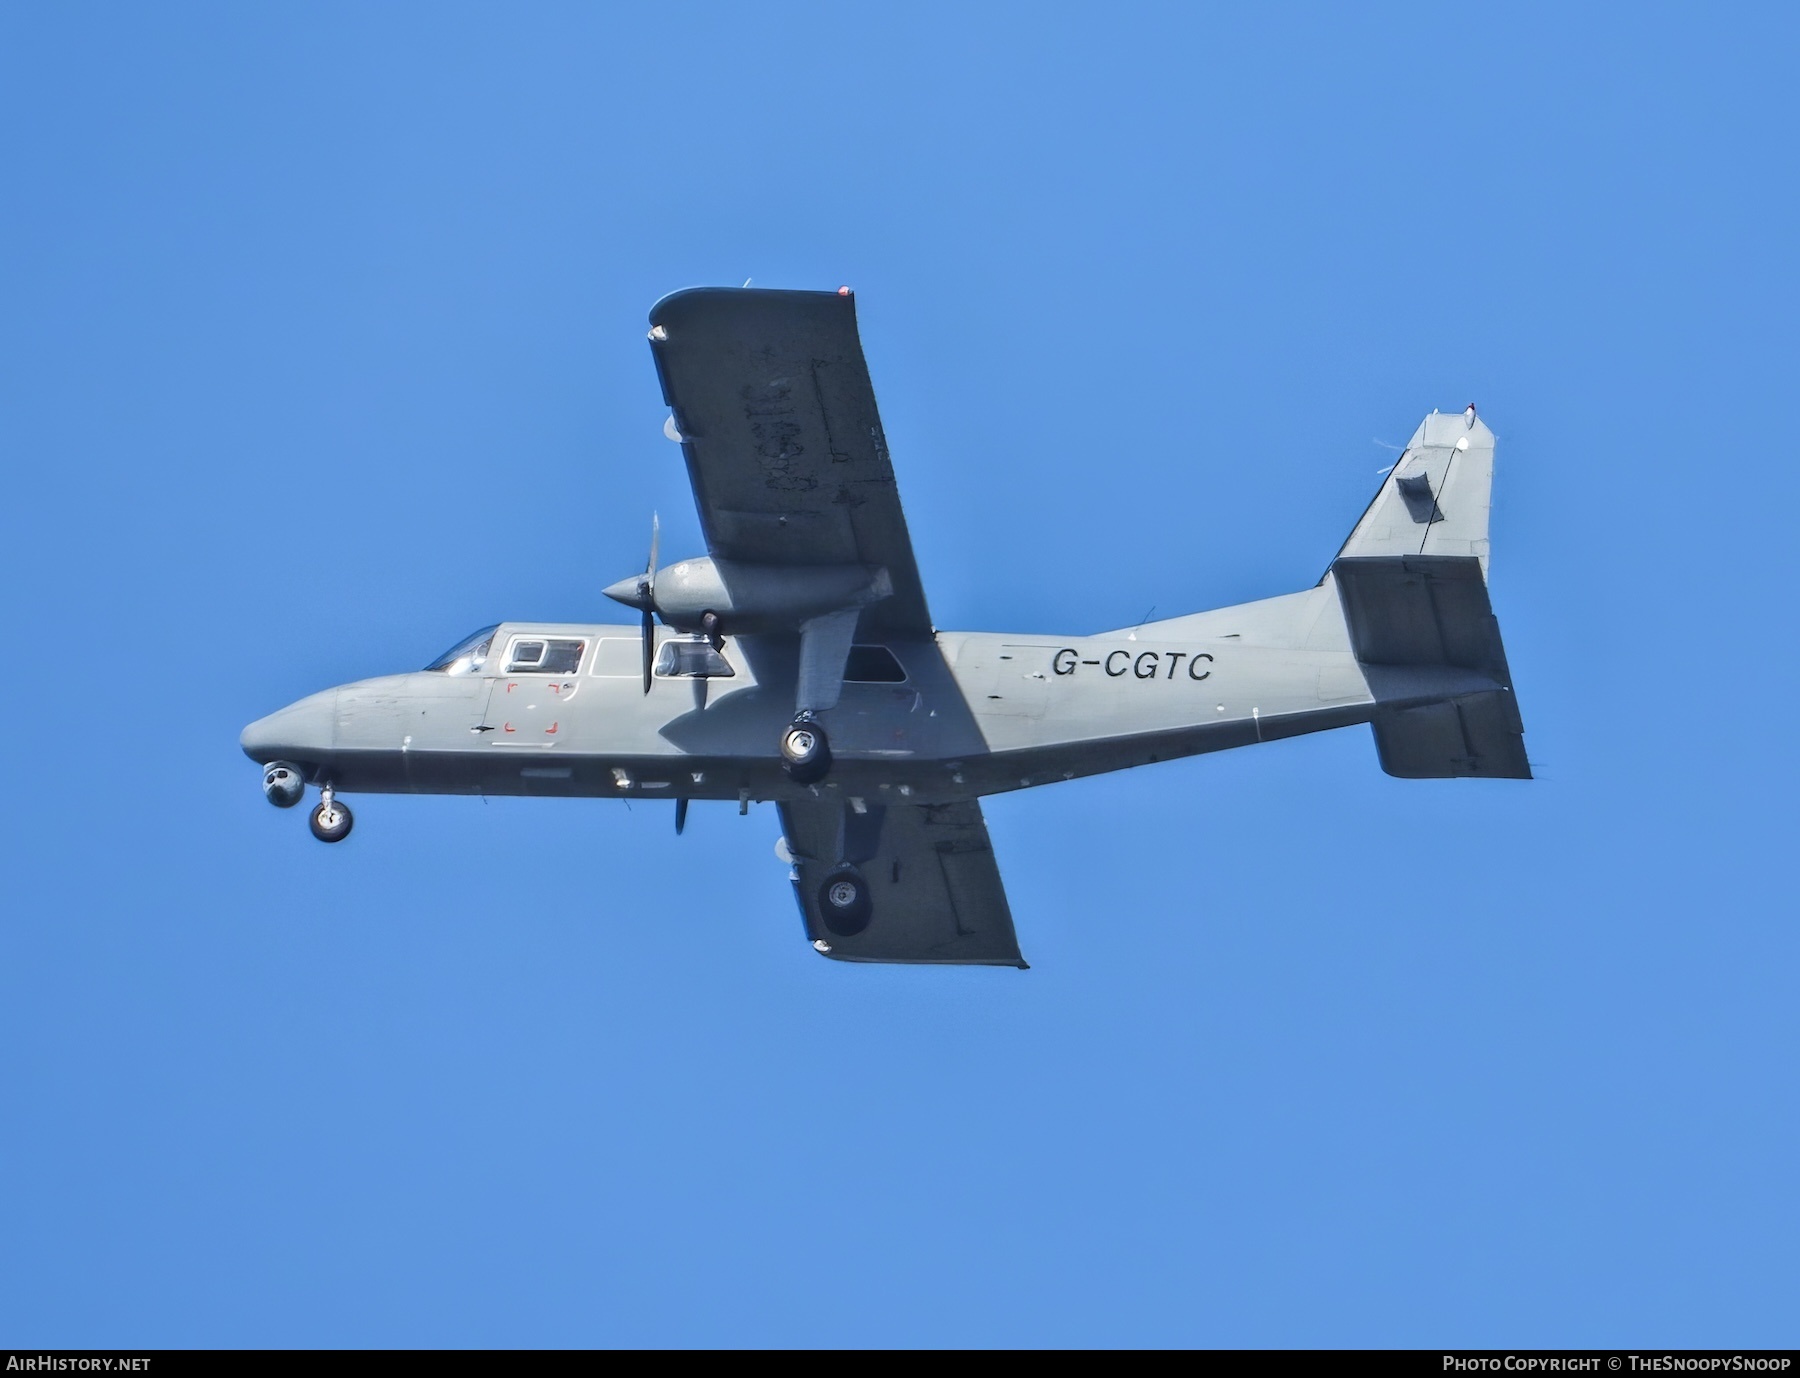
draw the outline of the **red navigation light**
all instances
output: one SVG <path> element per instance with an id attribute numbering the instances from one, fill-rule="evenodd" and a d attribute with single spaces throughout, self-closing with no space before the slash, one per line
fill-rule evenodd
<path id="1" fill-rule="evenodd" d="M 837 294 L 841 296 L 851 296 L 851 289 L 847 284 L 837 289 Z"/>

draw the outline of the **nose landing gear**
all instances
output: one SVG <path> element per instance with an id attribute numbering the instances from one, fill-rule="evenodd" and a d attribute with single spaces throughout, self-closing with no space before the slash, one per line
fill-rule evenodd
<path id="1" fill-rule="evenodd" d="M 780 751 L 785 772 L 795 784 L 808 785 L 823 779 L 829 770 L 832 758 L 826 734 L 809 711 L 798 715 L 781 736 Z"/>
<path id="2" fill-rule="evenodd" d="M 328 784 L 322 789 L 320 802 L 311 813 L 310 828 L 314 836 L 322 842 L 333 843 L 341 841 L 350 834 L 354 821 L 352 813 L 348 807 L 335 799 L 333 788 Z"/>
<path id="3" fill-rule="evenodd" d="M 320 801 L 311 812 L 309 823 L 311 832 L 319 840 L 330 843 L 343 840 L 352 830 L 354 820 L 350 808 L 336 799 L 333 786 L 327 782 L 322 785 Z M 262 786 L 266 799 L 278 808 L 287 809 L 299 803 L 304 795 L 307 769 L 286 761 L 274 761 L 265 764 Z"/>

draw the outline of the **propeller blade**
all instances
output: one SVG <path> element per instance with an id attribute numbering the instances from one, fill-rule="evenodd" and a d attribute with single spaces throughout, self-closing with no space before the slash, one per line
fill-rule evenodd
<path id="1" fill-rule="evenodd" d="M 660 516 L 653 510 L 652 533 L 646 571 L 639 583 L 639 590 L 642 596 L 642 655 L 643 691 L 646 696 L 651 691 L 654 648 L 654 585 L 660 541 Z"/>
<path id="2" fill-rule="evenodd" d="M 651 612 L 647 606 L 642 613 L 642 659 L 643 691 L 646 695 L 650 692 L 652 681 L 654 646 L 654 620 Z"/>
<path id="3" fill-rule="evenodd" d="M 682 834 L 685 824 L 689 802 L 686 797 L 681 797 L 676 800 L 675 823 L 675 830 L 678 837 Z"/>

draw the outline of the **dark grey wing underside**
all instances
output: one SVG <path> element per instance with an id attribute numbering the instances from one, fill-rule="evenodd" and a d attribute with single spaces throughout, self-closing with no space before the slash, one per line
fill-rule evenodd
<path id="1" fill-rule="evenodd" d="M 1399 778 L 1532 778 L 1523 740 L 1523 727 L 1499 630 L 1479 559 L 1468 554 L 1340 557 L 1332 567 L 1354 652 L 1379 697 L 1406 695 L 1409 671 L 1470 670 L 1490 680 L 1488 691 L 1459 693 L 1439 702 L 1378 710 L 1372 724 L 1382 769 Z"/>
<path id="2" fill-rule="evenodd" d="M 880 810 L 872 848 L 858 849 L 853 835 L 861 826 L 836 801 L 781 803 L 780 816 L 797 874 L 796 888 L 810 940 L 827 945 L 826 956 L 849 961 L 1026 966 L 1019 949 L 1009 906 L 979 804 L 973 801 L 942 805 L 893 805 Z M 863 932 L 846 938 L 829 932 L 820 914 L 820 890 L 845 850 L 847 844 L 869 886 L 874 913 Z"/>
<path id="3" fill-rule="evenodd" d="M 681 439 L 709 552 L 716 558 L 754 563 L 878 565 L 887 568 L 894 592 L 864 612 L 864 629 L 928 635 L 932 630 L 857 329 L 853 297 L 836 293 L 702 287 L 673 294 L 651 308 L 651 342 L 663 390 Z"/>

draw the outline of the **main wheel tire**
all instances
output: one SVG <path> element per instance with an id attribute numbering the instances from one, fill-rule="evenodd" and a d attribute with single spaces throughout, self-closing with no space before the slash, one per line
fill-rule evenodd
<path id="1" fill-rule="evenodd" d="M 827 774 L 832 760 L 828 740 L 824 731 L 815 721 L 796 720 L 782 734 L 780 749 L 784 769 L 791 780 L 802 785 L 815 783 Z"/>
<path id="2" fill-rule="evenodd" d="M 341 841 L 350 834 L 354 821 L 351 811 L 341 800 L 333 799 L 330 803 L 322 802 L 315 807 L 310 816 L 310 828 L 313 835 L 322 842 L 333 843 Z"/>
<path id="3" fill-rule="evenodd" d="M 830 873 L 821 884 L 818 896 L 819 908 L 825 927 L 837 937 L 853 937 L 866 929 L 872 916 L 872 904 L 868 884 L 862 874 L 853 867 L 841 867 Z"/>

